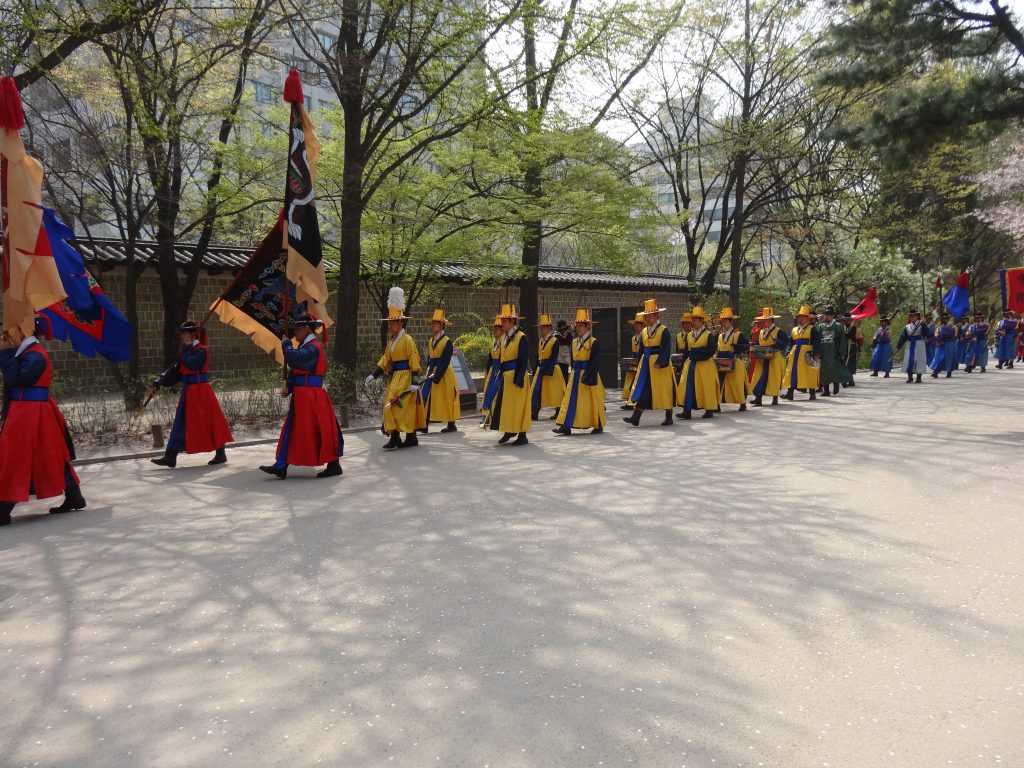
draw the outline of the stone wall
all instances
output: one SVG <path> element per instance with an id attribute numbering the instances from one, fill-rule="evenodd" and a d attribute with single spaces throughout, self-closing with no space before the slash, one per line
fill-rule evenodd
<path id="1" fill-rule="evenodd" d="M 450 332 L 453 337 L 483 325 L 489 326 L 502 303 L 507 300 L 518 302 L 518 287 L 489 287 L 451 284 L 444 288 L 445 304 L 454 325 Z M 270 373 L 277 367 L 272 358 L 258 349 L 241 333 L 219 323 L 214 317 L 208 327 L 211 350 L 211 377 L 222 377 L 257 371 Z M 142 376 L 148 379 L 161 371 L 162 312 L 158 278 L 154 271 L 148 270 L 139 281 L 139 326 Z M 57 377 L 69 388 L 113 390 L 116 382 L 109 363 L 101 359 L 91 360 L 73 352 L 68 344 L 52 342 L 50 348 Z M 364 289 L 360 301 L 358 342 L 361 357 L 375 360 L 380 348 L 381 312 Z M 588 290 L 583 296 L 590 309 L 617 308 L 625 318 L 640 308 L 647 295 L 637 291 Z M 191 305 L 190 317 L 198 321 L 205 315 L 206 310 L 233 278 L 231 272 L 203 273 Z M 580 289 L 541 287 L 540 306 L 556 319 L 572 320 L 580 294 Z M 107 293 L 118 307 L 124 307 L 124 268 L 115 267 L 100 272 L 99 277 Z M 660 292 L 658 296 L 660 304 L 667 308 L 664 319 L 674 331 L 679 314 L 689 305 L 687 294 Z M 421 343 L 428 334 L 427 318 L 432 314 L 433 306 L 413 306 L 409 331 Z M 536 318 L 528 318 L 524 324 L 536 324 Z"/>

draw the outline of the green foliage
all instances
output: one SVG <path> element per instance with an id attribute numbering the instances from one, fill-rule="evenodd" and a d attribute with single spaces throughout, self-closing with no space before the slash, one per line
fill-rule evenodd
<path id="1" fill-rule="evenodd" d="M 830 28 L 831 42 L 820 49 L 819 56 L 829 67 L 822 80 L 862 92 L 870 107 L 846 123 L 840 134 L 857 145 L 876 147 L 890 163 L 905 164 L 941 141 L 962 136 L 966 129 L 979 129 L 989 136 L 1004 130 L 1011 119 L 1024 117 L 1024 74 L 1017 60 L 1024 52 L 1020 26 L 1006 7 L 958 0 L 940 3 L 929 0 L 839 0 L 845 16 Z"/>
<path id="2" fill-rule="evenodd" d="M 472 370 L 479 371 L 485 370 L 489 362 L 491 348 L 494 340 L 493 329 L 484 323 L 484 319 L 474 315 L 481 325 L 474 330 L 460 335 L 453 341 L 454 346 L 461 349 Z"/>
<path id="3" fill-rule="evenodd" d="M 790 304 L 790 309 L 794 310 L 804 303 L 818 308 L 830 304 L 839 309 L 844 309 L 860 300 L 873 284 L 877 288 L 879 311 L 884 314 L 910 302 L 920 303 L 922 276 L 914 271 L 911 261 L 898 251 L 885 249 L 878 242 L 868 242 L 849 254 L 844 262 L 837 268 L 828 273 L 804 278 Z M 934 283 L 934 276 L 925 280 Z"/>

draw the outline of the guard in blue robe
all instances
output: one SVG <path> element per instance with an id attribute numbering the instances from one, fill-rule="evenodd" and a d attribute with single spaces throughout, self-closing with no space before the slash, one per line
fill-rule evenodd
<path id="1" fill-rule="evenodd" d="M 907 374 L 907 383 L 914 382 L 916 376 L 916 383 L 921 383 L 923 374 L 927 369 L 927 340 L 932 336 L 927 324 L 922 321 L 920 312 L 914 308 L 908 312 L 908 320 L 900 335 L 896 348 L 897 352 L 907 345 L 907 351 L 904 357 L 902 368 L 903 372 Z"/>
<path id="2" fill-rule="evenodd" d="M 967 351 L 965 359 L 966 372 L 971 373 L 975 367 L 979 368 L 981 373 L 986 372 L 989 351 L 988 346 L 988 335 L 990 328 L 989 324 L 984 320 L 984 312 L 975 312 L 975 322 L 968 327 L 967 334 Z"/>
<path id="3" fill-rule="evenodd" d="M 1013 311 L 1005 310 L 1003 314 L 1003 318 L 996 327 L 996 347 L 997 369 L 1005 368 L 1012 369 L 1016 355 L 1017 339 L 1017 322 L 1013 316 Z"/>
<path id="4" fill-rule="evenodd" d="M 951 378 L 951 373 L 955 368 L 957 360 L 957 327 L 949 321 L 948 313 L 942 313 L 941 322 L 936 328 L 934 338 L 934 351 L 929 366 L 932 370 L 931 378 L 937 378 L 940 372 L 945 372 L 947 378 Z"/>
<path id="5" fill-rule="evenodd" d="M 884 373 L 884 378 L 889 378 L 892 367 L 893 352 L 890 321 L 889 317 L 880 317 L 880 326 L 874 333 L 871 344 L 872 352 L 870 363 L 871 377 L 877 377 L 880 372 Z"/>

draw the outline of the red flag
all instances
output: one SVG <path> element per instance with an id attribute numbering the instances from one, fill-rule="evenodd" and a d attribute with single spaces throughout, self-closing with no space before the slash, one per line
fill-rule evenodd
<path id="1" fill-rule="evenodd" d="M 877 303 L 876 305 L 877 295 L 877 291 L 875 286 L 871 286 L 868 291 L 864 299 L 852 310 L 851 315 L 854 320 L 862 320 L 878 314 Z"/>
<path id="2" fill-rule="evenodd" d="M 935 283 L 935 287 L 937 290 L 941 290 L 942 286 L 941 278 L 937 276 Z"/>

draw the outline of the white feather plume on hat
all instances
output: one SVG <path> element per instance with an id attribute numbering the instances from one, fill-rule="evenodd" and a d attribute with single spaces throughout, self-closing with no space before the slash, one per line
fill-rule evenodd
<path id="1" fill-rule="evenodd" d="M 389 307 L 393 307 L 403 312 L 405 311 L 406 305 L 404 290 L 399 287 L 392 287 L 389 291 L 387 303 Z"/>

